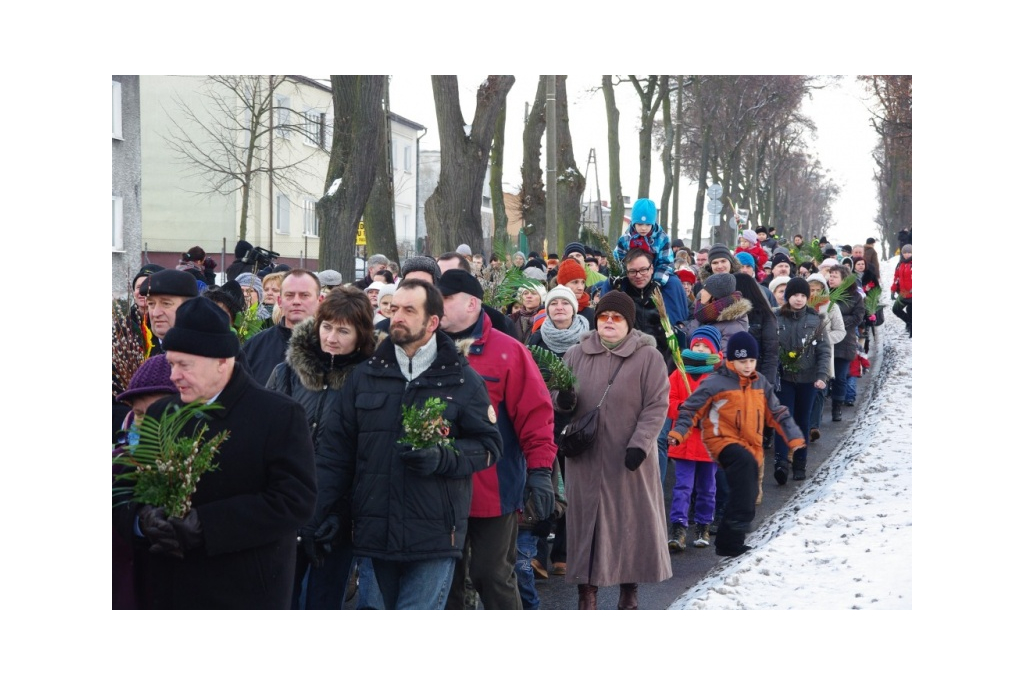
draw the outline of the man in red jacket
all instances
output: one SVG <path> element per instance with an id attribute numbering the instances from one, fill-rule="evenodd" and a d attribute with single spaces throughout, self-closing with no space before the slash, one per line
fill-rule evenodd
<path id="1" fill-rule="evenodd" d="M 555 455 L 552 401 L 544 381 L 528 350 L 514 338 L 492 328 L 491 321 L 482 308 L 483 291 L 478 279 L 462 269 L 451 269 L 444 272 L 437 284 L 445 299 L 445 314 L 440 328 L 454 339 L 474 370 L 485 380 L 503 443 L 503 459 L 493 466 L 474 473 L 468 532 L 462 558 L 457 561 L 446 609 L 465 609 L 466 580 L 467 574 L 486 609 L 522 609 L 515 572 L 518 511 L 523 509 L 524 489 L 536 507 L 538 519 L 544 520 L 551 514 L 555 501 L 550 474 Z"/>

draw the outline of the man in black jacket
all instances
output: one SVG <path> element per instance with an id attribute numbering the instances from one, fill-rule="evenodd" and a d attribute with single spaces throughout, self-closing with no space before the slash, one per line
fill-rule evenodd
<path id="1" fill-rule="evenodd" d="M 245 343 L 242 350 L 254 380 L 261 385 L 266 385 L 274 368 L 284 360 L 293 327 L 306 319 L 314 316 L 321 297 L 321 285 L 315 273 L 302 269 L 290 269 L 282 281 L 278 304 L 284 314 L 278 324 L 262 331 Z"/>
<path id="2" fill-rule="evenodd" d="M 444 609 L 455 563 L 461 556 L 466 537 L 473 473 L 493 465 L 501 456 L 502 442 L 484 381 L 462 358 L 450 338 L 437 330 L 445 307 L 437 287 L 417 279 L 402 279 L 393 297 L 390 337 L 382 342 L 370 359 L 356 367 L 343 388 L 334 419 L 328 421 L 323 438 L 323 458 L 317 466 L 318 497 L 315 517 L 301 535 L 317 535 L 346 506 L 351 509 L 354 555 L 371 559 L 385 609 Z M 413 449 L 403 443 L 403 409 L 420 408 L 432 397 L 443 401 L 449 444 Z"/>
<path id="3" fill-rule="evenodd" d="M 214 458 L 215 469 L 203 474 L 192 498 L 192 508 L 183 518 L 169 517 L 163 507 L 133 503 L 114 506 L 115 524 L 120 533 L 148 554 L 146 583 L 152 596 L 152 609 L 288 609 L 291 601 L 296 549 L 296 533 L 311 517 L 317 495 L 313 449 L 303 407 L 289 398 L 256 384 L 235 361 L 239 343 L 225 313 L 208 298 L 192 298 L 178 308 L 176 322 L 164 339 L 172 380 L 180 394 L 155 402 L 146 413 L 159 418 L 168 406 L 215 399 L 215 406 L 187 425 L 183 434 L 191 436 L 200 423 L 208 427 L 207 439 L 224 431 L 229 432 Z"/>

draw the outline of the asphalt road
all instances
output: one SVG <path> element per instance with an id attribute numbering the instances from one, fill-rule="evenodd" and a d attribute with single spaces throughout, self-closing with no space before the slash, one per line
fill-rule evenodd
<path id="1" fill-rule="evenodd" d="M 764 477 L 762 504 L 757 508 L 754 524 L 755 530 L 766 519 L 809 483 L 820 466 L 832 453 L 845 432 L 854 425 L 855 415 L 868 392 L 869 380 L 867 376 L 858 381 L 858 395 L 855 407 L 844 407 L 842 422 L 831 422 L 831 401 L 827 399 L 820 426 L 821 438 L 809 445 L 807 463 L 807 479 L 799 482 L 790 479 L 786 485 L 780 486 L 775 482 L 772 472 L 773 453 L 766 449 L 766 469 Z M 688 589 L 699 581 L 724 558 L 715 555 L 713 536 L 711 545 L 704 548 L 692 547 L 693 525 L 688 531 L 687 547 L 684 551 L 671 554 L 672 577 L 660 583 L 641 584 L 639 590 L 639 608 L 664 610 Z M 536 582 L 542 610 L 577 609 L 577 585 L 565 582 L 564 577 L 550 575 L 546 581 L 538 578 Z M 617 609 L 618 586 L 599 589 L 598 609 Z M 674 479 L 674 467 L 670 462 L 664 486 L 666 505 L 666 545 L 668 512 L 671 502 Z"/>

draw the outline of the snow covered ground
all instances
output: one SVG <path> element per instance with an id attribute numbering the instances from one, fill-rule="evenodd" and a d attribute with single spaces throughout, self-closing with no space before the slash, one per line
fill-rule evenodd
<path id="1" fill-rule="evenodd" d="M 739 557 L 726 560 L 676 601 L 669 609 L 912 609 L 912 340 L 906 335 L 904 324 L 886 308 L 880 350 L 868 375 L 860 381 L 860 392 L 871 392 L 859 408 L 859 419 L 805 488 L 746 540 L 754 549 Z M 882 282 L 890 285 L 897 259 L 882 263 Z"/>

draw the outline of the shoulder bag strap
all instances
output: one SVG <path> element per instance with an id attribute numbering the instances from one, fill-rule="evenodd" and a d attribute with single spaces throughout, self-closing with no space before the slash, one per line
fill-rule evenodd
<path id="1" fill-rule="evenodd" d="M 620 358 L 620 363 L 611 377 L 604 393 L 596 408 L 598 408 L 602 405 L 605 398 L 610 388 L 610 387 L 618 373 L 624 363 L 624 358 Z"/>

